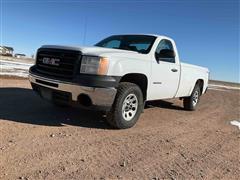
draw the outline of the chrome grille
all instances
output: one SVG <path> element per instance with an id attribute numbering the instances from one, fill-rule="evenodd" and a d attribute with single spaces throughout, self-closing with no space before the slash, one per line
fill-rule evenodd
<path id="1" fill-rule="evenodd" d="M 69 50 L 56 49 L 52 49 L 43 48 L 39 49 L 37 54 L 36 69 L 39 73 L 48 76 L 64 78 L 70 79 L 73 78 L 74 74 L 78 72 L 80 67 L 81 53 L 82 52 Z M 55 60 L 57 62 L 55 63 L 50 63 Z"/>

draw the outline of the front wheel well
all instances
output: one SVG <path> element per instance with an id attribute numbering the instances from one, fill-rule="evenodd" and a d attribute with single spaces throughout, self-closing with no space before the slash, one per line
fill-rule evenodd
<path id="1" fill-rule="evenodd" d="M 120 82 L 130 82 L 135 84 L 139 86 L 143 94 L 143 97 L 145 101 L 147 97 L 147 92 L 148 80 L 146 75 L 138 73 L 130 73 L 125 75 L 121 78 Z"/>

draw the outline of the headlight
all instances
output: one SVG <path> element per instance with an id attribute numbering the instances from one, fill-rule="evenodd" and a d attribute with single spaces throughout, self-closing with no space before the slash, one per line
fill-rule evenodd
<path id="1" fill-rule="evenodd" d="M 107 74 L 109 62 L 107 58 L 102 57 L 88 56 L 83 56 L 82 59 L 81 64 L 80 73 L 89 74 L 105 75 Z"/>

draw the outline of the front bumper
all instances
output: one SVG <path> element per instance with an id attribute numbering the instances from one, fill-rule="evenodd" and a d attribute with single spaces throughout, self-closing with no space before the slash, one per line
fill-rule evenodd
<path id="1" fill-rule="evenodd" d="M 91 101 L 88 108 L 92 107 L 93 106 L 100 107 L 104 107 L 108 109 L 112 106 L 117 91 L 115 87 L 95 87 L 81 86 L 81 85 L 63 81 L 43 77 L 33 74 L 30 71 L 29 77 L 29 81 L 30 81 L 32 85 L 34 90 L 36 91 L 36 87 L 38 88 L 37 93 L 38 93 L 45 99 L 50 100 L 54 100 L 54 98 L 53 93 L 58 92 L 66 93 L 70 95 L 69 98 L 65 99 L 67 104 L 77 104 L 82 105 L 79 97 L 84 96 L 85 96 L 89 97 L 90 101 Z"/>

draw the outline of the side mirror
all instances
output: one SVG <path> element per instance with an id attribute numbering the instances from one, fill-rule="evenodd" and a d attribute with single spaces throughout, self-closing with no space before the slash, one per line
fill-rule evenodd
<path id="1" fill-rule="evenodd" d="M 166 49 L 162 49 L 159 54 L 159 57 L 162 58 L 175 58 L 175 54 L 173 50 Z"/>
<path id="2" fill-rule="evenodd" d="M 167 49 L 163 49 L 159 52 L 161 53 L 156 53 L 155 55 L 157 60 L 161 60 L 163 57 L 163 59 L 167 58 L 170 59 L 174 59 L 175 57 L 175 52 L 172 50 Z"/>

